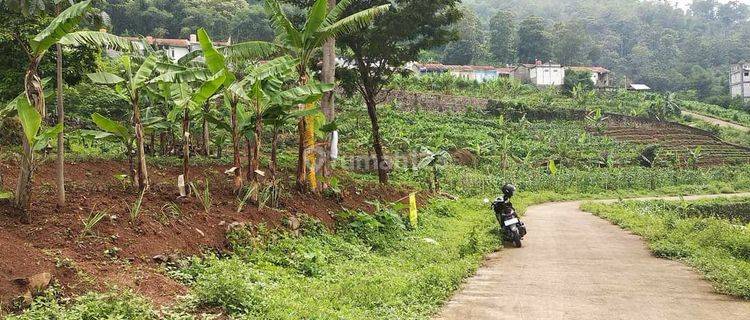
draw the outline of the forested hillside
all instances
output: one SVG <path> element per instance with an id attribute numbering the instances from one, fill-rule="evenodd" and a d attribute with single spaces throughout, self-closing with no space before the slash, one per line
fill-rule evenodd
<path id="1" fill-rule="evenodd" d="M 604 66 L 616 72 L 620 82 L 626 76 L 633 81 L 643 82 L 658 90 L 696 90 L 697 98 L 724 105 L 728 105 L 728 64 L 750 58 L 750 27 L 748 6 L 738 1 L 733 1 L 723 4 L 715 0 L 698 0 L 691 5 L 689 10 L 678 9 L 667 2 L 630 0 L 464 0 L 466 21 L 479 24 L 464 23 L 460 27 L 463 40 L 474 45 L 450 46 L 437 55 L 446 63 L 495 63 L 528 62 L 538 58 L 544 60 L 550 59 L 566 64 L 590 64 Z M 465 30 L 480 30 L 482 34 L 469 36 Z M 456 51 L 472 51 L 462 55 Z M 509 50 L 505 43 L 511 43 Z"/>

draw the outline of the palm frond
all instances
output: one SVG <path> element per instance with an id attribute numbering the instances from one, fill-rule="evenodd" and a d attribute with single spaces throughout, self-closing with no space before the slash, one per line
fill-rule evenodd
<path id="1" fill-rule="evenodd" d="M 177 63 L 182 66 L 186 65 L 193 61 L 198 57 L 203 55 L 203 52 L 200 50 L 196 50 L 190 52 L 186 55 L 178 59 Z"/>
<path id="2" fill-rule="evenodd" d="M 108 85 L 112 85 L 120 83 L 125 82 L 125 79 L 117 75 L 111 73 L 105 72 L 98 72 L 96 73 L 87 74 L 87 76 L 93 83 L 97 84 Z"/>
<path id="3" fill-rule="evenodd" d="M 316 0 L 312 7 L 308 13 L 306 22 L 304 26 L 302 35 L 303 39 L 303 42 L 314 37 L 321 26 L 326 20 L 327 16 L 328 0 Z"/>
<path id="4" fill-rule="evenodd" d="M 248 73 L 248 78 L 252 77 L 256 81 L 264 80 L 273 76 L 284 76 L 294 71 L 300 60 L 286 56 L 282 56 L 250 69 Z"/>
<path id="5" fill-rule="evenodd" d="M 275 104 L 287 104 L 310 103 L 319 99 L 324 93 L 329 92 L 335 87 L 331 84 L 319 83 L 312 83 L 305 85 L 296 87 L 279 93 L 274 96 L 272 102 Z"/>
<path id="6" fill-rule="evenodd" d="M 337 2 L 336 6 L 329 11 L 327 16 L 325 25 L 323 26 L 329 26 L 339 20 L 340 17 L 343 12 L 348 8 L 352 1 L 353 0 L 341 0 Z"/>
<path id="7" fill-rule="evenodd" d="M 291 22 L 286 16 L 277 0 L 265 0 L 265 10 L 270 19 L 275 30 L 278 35 L 282 35 L 288 43 L 295 47 L 302 47 L 302 35 L 300 31 L 295 28 Z"/>
<path id="8" fill-rule="evenodd" d="M 70 7 L 62 12 L 43 30 L 32 39 L 30 41 L 30 47 L 35 54 L 39 54 L 43 53 L 67 34 L 71 33 L 74 28 L 79 24 L 85 12 L 89 10 L 91 4 L 91 0 L 86 0 Z"/>
<path id="9" fill-rule="evenodd" d="M 197 33 L 198 38 L 205 61 L 208 68 L 212 73 L 216 73 L 221 70 L 226 69 L 226 65 L 225 58 L 214 46 L 212 41 L 204 28 L 200 28 Z"/>
<path id="10" fill-rule="evenodd" d="M 249 41 L 224 47 L 220 49 L 222 51 L 226 58 L 232 61 L 255 60 L 264 59 L 277 53 L 283 49 L 280 45 L 269 42 L 261 41 Z"/>
<path id="11" fill-rule="evenodd" d="M 190 68 L 188 69 L 180 70 L 168 72 L 162 74 L 150 80 L 149 83 L 191 83 L 201 81 L 205 81 L 209 79 L 213 75 L 208 69 L 202 68 Z"/>
<path id="12" fill-rule="evenodd" d="M 225 81 L 227 75 L 225 68 L 216 74 L 207 81 L 202 84 L 193 94 L 190 100 L 194 106 L 198 106 L 202 105 L 207 101 L 221 88 Z"/>
<path id="13" fill-rule="evenodd" d="M 156 69 L 157 59 L 156 55 L 151 55 L 147 56 L 146 60 L 142 63 L 134 76 L 132 81 L 134 86 L 139 88 L 146 84 L 155 70 Z"/>
<path id="14" fill-rule="evenodd" d="M 101 47 L 126 52 L 134 51 L 132 43 L 130 40 L 112 34 L 96 31 L 79 31 L 77 32 L 69 33 L 60 39 L 59 43 L 63 45 L 77 46 Z"/>
<path id="15" fill-rule="evenodd" d="M 331 25 L 320 30 L 320 36 L 317 40 L 321 43 L 326 41 L 329 39 L 337 37 L 343 34 L 356 32 L 365 28 L 379 15 L 388 11 L 391 5 L 388 4 L 375 7 L 355 13 L 336 22 Z"/>

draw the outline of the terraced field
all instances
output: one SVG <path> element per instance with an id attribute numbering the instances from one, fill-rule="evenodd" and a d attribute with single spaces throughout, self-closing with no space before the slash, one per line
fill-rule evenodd
<path id="1" fill-rule="evenodd" d="M 645 145 L 659 145 L 658 153 L 662 160 L 674 155 L 683 160 L 691 157 L 691 153 L 698 153 L 697 164 L 701 166 L 710 166 L 730 164 L 750 163 L 750 148 L 724 142 L 709 132 L 675 123 L 661 122 L 652 122 L 630 118 L 608 119 L 605 129 L 599 133 L 617 140 Z M 699 146 L 701 151 L 697 152 Z"/>

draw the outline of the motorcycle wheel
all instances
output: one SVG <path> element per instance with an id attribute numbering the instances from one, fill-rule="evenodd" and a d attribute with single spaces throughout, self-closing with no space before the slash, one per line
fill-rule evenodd
<path id="1" fill-rule="evenodd" d="M 522 247 L 522 243 L 520 239 L 517 239 L 513 241 L 514 245 L 516 248 L 520 248 Z"/>

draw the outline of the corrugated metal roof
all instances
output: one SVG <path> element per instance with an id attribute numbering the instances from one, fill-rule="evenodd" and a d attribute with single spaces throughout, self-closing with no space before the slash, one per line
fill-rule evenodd
<path id="1" fill-rule="evenodd" d="M 639 91 L 650 90 L 652 89 L 648 86 L 644 84 L 631 84 L 630 87 L 631 89 Z"/>

